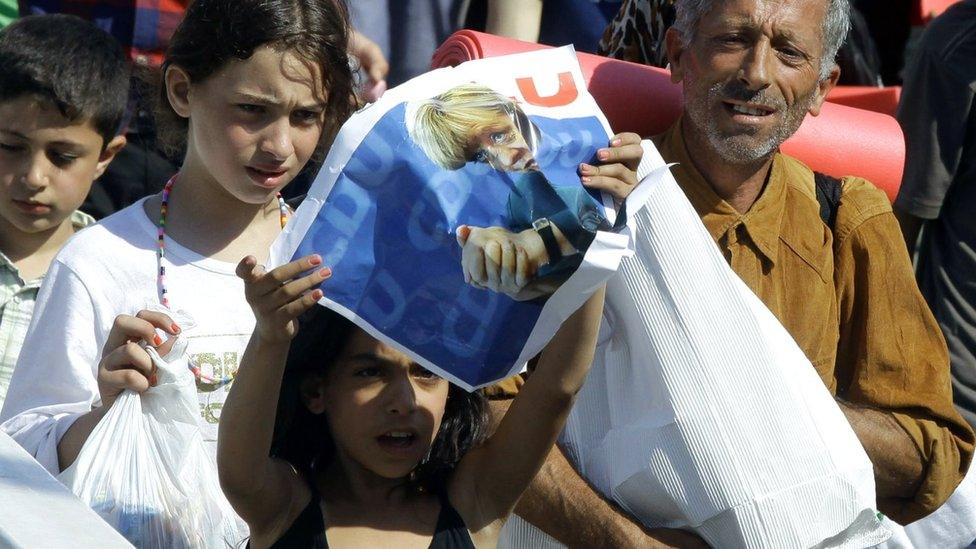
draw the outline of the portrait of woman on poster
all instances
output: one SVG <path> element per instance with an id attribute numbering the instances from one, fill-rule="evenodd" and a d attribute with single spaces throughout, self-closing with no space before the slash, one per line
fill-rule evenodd
<path id="1" fill-rule="evenodd" d="M 463 225 L 457 228 L 458 243 L 463 247 L 462 264 L 466 282 L 474 286 L 502 292 L 517 300 L 544 298 L 549 295 L 576 270 L 598 230 L 607 231 L 614 229 L 601 210 L 602 206 L 587 192 L 586 186 L 553 186 L 543 173 L 537 160 L 537 152 L 543 136 L 517 102 L 481 84 L 471 83 L 452 88 L 434 97 L 408 105 L 406 121 L 410 137 L 433 163 L 446 170 L 458 170 L 470 163 L 486 163 L 498 172 L 516 172 L 507 206 L 507 226 L 480 228 Z M 617 164 L 598 167 L 628 182 L 631 188 L 636 181 L 636 167 L 642 155 L 637 134 L 622 134 L 612 138 L 610 148 L 616 149 Z M 587 186 L 587 169 L 596 167 L 581 164 L 582 183 Z M 624 222 L 626 215 L 618 215 L 618 226 Z"/>

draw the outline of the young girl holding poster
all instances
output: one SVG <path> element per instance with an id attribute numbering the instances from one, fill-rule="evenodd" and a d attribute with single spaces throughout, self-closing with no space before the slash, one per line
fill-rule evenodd
<path id="1" fill-rule="evenodd" d="M 333 311 L 314 305 L 324 294 L 316 287 L 330 274 L 312 254 L 266 273 L 251 256 L 237 266 L 257 323 L 226 405 L 220 431 L 218 467 L 225 495 L 251 529 L 251 547 L 494 547 L 505 520 L 551 450 L 592 361 L 603 303 L 602 288 L 569 318 L 546 348 L 533 373 L 493 435 L 487 438 L 487 410 L 480 394 L 467 393 L 419 366 L 404 354 L 374 338 Z M 299 329 L 298 315 L 314 307 Z"/>
<path id="2" fill-rule="evenodd" d="M 60 252 L 38 297 L 36 312 L 2 416 L 4 429 L 54 474 L 68 467 L 117 396 L 125 389 L 143 392 L 156 382 L 148 354 L 134 342 L 144 339 L 165 354 L 169 347 L 161 338 L 182 333 L 166 314 L 142 310 L 159 303 L 187 313 L 197 326 L 186 333 L 189 354 L 197 380 L 201 430 L 212 454 L 216 453 L 217 424 L 223 403 L 255 321 L 243 298 L 243 285 L 233 272 L 240 258 L 250 254 L 263 263 L 289 212 L 279 193 L 325 145 L 354 108 L 352 77 L 346 52 L 348 29 L 344 5 L 338 0 L 196 0 L 173 36 L 162 70 L 160 125 L 186 149 L 182 168 L 159 195 L 149 197 L 78 234 Z"/>

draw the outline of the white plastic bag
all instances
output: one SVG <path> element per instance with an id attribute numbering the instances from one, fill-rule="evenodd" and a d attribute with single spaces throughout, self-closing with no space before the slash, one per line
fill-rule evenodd
<path id="1" fill-rule="evenodd" d="M 179 337 L 164 361 L 151 346 L 147 349 L 157 369 L 157 385 L 140 395 L 128 389 L 120 395 L 90 435 L 74 463 L 58 477 L 62 482 L 135 546 L 143 548 L 194 548 L 235 546 L 247 536 L 246 526 L 236 515 L 221 492 L 215 465 L 205 449 L 197 421 L 199 415 L 194 378 L 187 366 L 187 339 Z"/>

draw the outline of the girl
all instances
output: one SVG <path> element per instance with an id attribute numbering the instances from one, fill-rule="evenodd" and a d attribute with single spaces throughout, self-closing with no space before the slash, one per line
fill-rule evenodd
<path id="1" fill-rule="evenodd" d="M 218 468 L 225 495 L 251 529 L 251 547 L 495 547 L 502 524 L 545 460 L 560 431 L 593 357 L 603 299 L 602 289 L 565 322 L 542 355 L 535 370 L 495 432 L 486 440 L 488 417 L 482 396 L 458 389 L 327 309 L 316 307 L 299 331 L 296 318 L 323 296 L 317 286 L 331 274 L 314 254 L 265 273 L 251 256 L 237 266 L 257 322 L 227 403 L 220 430 Z"/>
<path id="2" fill-rule="evenodd" d="M 148 355 L 133 342 L 142 339 L 157 346 L 162 355 L 168 350 L 156 328 L 173 337 L 182 330 L 164 314 L 143 310 L 134 317 L 125 315 L 160 303 L 186 312 L 196 325 L 188 334 L 188 352 L 196 370 L 202 431 L 214 455 L 220 411 L 255 320 L 242 298 L 243 285 L 233 272 L 238 259 L 248 254 L 263 262 L 288 213 L 279 193 L 323 147 L 352 110 L 352 77 L 346 52 L 348 31 L 344 6 L 337 0 L 198 0 L 191 5 L 171 41 L 162 70 L 160 126 L 172 146 L 186 150 L 181 170 L 159 195 L 149 197 L 76 235 L 57 256 L 38 298 L 36 312 L 3 413 L 3 428 L 54 474 L 71 464 L 92 430 L 122 389 L 143 391 L 155 382 Z"/>

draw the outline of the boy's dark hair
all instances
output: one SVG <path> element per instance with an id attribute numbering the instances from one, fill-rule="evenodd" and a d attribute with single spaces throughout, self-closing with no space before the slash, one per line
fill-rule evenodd
<path id="1" fill-rule="evenodd" d="M 90 119 L 93 126 L 103 139 L 103 147 L 118 134 L 127 105 L 129 88 L 129 65 L 122 48 L 112 36 L 83 19 L 70 15 L 55 14 L 29 16 L 19 19 L 0 31 L 0 101 L 8 101 L 27 95 L 33 95 L 44 101 L 50 101 L 67 120 Z"/>
<path id="2" fill-rule="evenodd" d="M 326 109 L 326 127 L 319 144 L 326 144 L 354 110 L 354 83 L 347 53 L 349 27 L 347 10 L 343 0 L 197 0 L 191 4 L 171 39 L 160 74 L 160 96 L 156 115 L 160 141 L 167 153 L 173 156 L 181 154 L 185 145 L 187 121 L 171 109 L 165 87 L 165 72 L 171 66 L 177 66 L 187 72 L 191 82 L 198 83 L 207 79 L 231 61 L 248 59 L 258 47 L 266 45 L 295 52 L 305 60 L 321 67 L 323 89 L 328 93 Z"/>
<path id="3" fill-rule="evenodd" d="M 281 388 L 270 455 L 289 461 L 305 478 L 310 478 L 314 470 L 322 470 L 334 458 L 335 450 L 325 414 L 311 414 L 302 400 L 302 384 L 311 376 L 322 377 L 338 358 L 356 327 L 351 321 L 324 307 L 318 306 L 299 319 L 300 328 L 290 347 Z M 411 474 L 408 483 L 415 490 L 438 494 L 443 492 L 448 477 L 465 454 L 486 439 L 489 431 L 490 415 L 486 399 L 480 392 L 470 392 L 451 384 L 444 413 L 440 427 L 427 456 Z"/>

